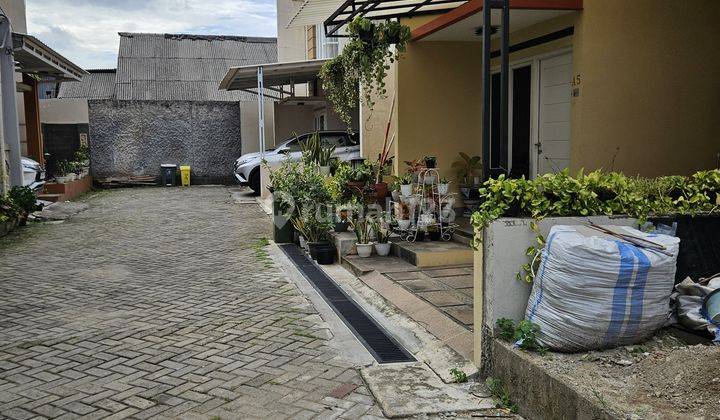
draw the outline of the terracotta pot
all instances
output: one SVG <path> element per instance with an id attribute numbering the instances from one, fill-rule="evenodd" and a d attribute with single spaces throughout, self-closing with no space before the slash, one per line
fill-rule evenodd
<path id="1" fill-rule="evenodd" d="M 381 199 L 383 199 L 387 197 L 389 193 L 388 187 L 388 183 L 382 182 L 380 183 L 374 184 L 372 187 L 375 192 L 376 198 Z"/>

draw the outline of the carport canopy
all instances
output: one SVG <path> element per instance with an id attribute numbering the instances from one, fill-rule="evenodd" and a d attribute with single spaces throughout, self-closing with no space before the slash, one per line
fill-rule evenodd
<path id="1" fill-rule="evenodd" d="M 235 67 L 231 67 L 218 88 L 225 90 L 241 90 L 257 94 L 258 103 L 259 137 L 259 145 L 262 156 L 265 152 L 264 107 L 265 96 L 274 99 L 283 99 L 287 93 L 291 99 L 295 96 L 295 84 L 307 83 L 316 80 L 321 67 L 328 60 L 309 60 L 294 62 L 272 63 Z"/>
<path id="2" fill-rule="evenodd" d="M 327 60 L 320 59 L 304 61 L 262 64 L 236 67 L 231 67 L 220 84 L 219 88 L 225 90 L 241 90 L 257 94 L 261 81 L 264 89 L 283 96 L 287 94 L 294 96 L 294 85 L 313 81 L 317 78 L 319 70 Z M 277 95 L 265 93 L 266 96 L 276 99 L 283 99 Z"/>
<path id="3" fill-rule="evenodd" d="M 53 76 L 58 80 L 69 80 L 80 81 L 87 72 L 49 47 L 33 36 L 20 33 L 12 33 L 14 58 L 19 67 L 18 71 L 23 73 Z"/>

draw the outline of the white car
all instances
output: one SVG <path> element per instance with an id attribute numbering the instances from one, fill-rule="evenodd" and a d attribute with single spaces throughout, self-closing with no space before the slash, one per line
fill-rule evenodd
<path id="1" fill-rule="evenodd" d="M 336 147 L 333 156 L 342 161 L 349 161 L 360 157 L 359 139 L 357 133 L 351 134 L 344 131 L 319 131 L 322 146 L 328 147 L 333 145 Z M 260 167 L 262 158 L 260 152 L 244 154 L 236 160 L 234 173 L 235 177 L 241 184 L 249 185 L 256 194 L 260 194 Z M 273 150 L 265 152 L 265 160 L 270 163 L 283 160 L 300 161 L 302 156 L 301 144 L 315 133 L 306 133 L 285 141 Z"/>
<path id="2" fill-rule="evenodd" d="M 42 190 L 45 184 L 46 173 L 44 168 L 37 162 L 29 158 L 22 157 L 21 162 L 23 174 L 23 180 L 22 185 L 28 187 L 34 191 Z M 9 164 L 6 160 L 6 170 L 9 175 L 10 169 Z M 0 179 L 0 185 L 2 185 L 2 179 Z"/>
<path id="3" fill-rule="evenodd" d="M 23 176 L 23 186 L 28 187 L 34 191 L 42 190 L 45 184 L 45 170 L 39 163 L 29 158 L 22 157 L 21 162 L 22 160 Z"/>

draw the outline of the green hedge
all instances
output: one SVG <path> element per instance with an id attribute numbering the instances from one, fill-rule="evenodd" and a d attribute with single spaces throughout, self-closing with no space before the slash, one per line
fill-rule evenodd
<path id="1" fill-rule="evenodd" d="M 652 215 L 714 213 L 720 209 L 720 169 L 697 172 L 690 177 L 668 176 L 656 178 L 626 177 L 623 173 L 595 171 L 585 174 L 582 170 L 575 176 L 570 176 L 568 169 L 556 174 L 546 174 L 533 180 L 521 179 L 508 179 L 503 176 L 486 181 L 480 189 L 481 206 L 471 219 L 477 232 L 499 217 L 531 217 L 537 219 L 547 217 L 609 215 L 628 215 L 643 220 Z"/>

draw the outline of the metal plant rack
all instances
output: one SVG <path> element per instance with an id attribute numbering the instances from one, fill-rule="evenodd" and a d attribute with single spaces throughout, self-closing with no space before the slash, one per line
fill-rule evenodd
<path id="1" fill-rule="evenodd" d="M 393 201 L 393 208 L 396 208 L 395 203 L 408 206 L 410 213 L 410 226 L 406 229 L 402 229 L 398 226 L 395 230 L 404 241 L 411 242 L 417 242 L 418 232 L 422 231 L 427 235 L 429 228 L 434 227 L 439 231 L 441 240 L 450 241 L 458 225 L 450 221 L 452 209 L 456 194 L 445 191 L 441 193 L 439 189 L 439 174 L 437 169 L 429 168 L 418 172 L 417 181 L 412 184 L 412 192 L 410 196 L 400 196 L 398 201 Z M 449 207 L 451 211 L 450 216 L 443 210 Z"/>

